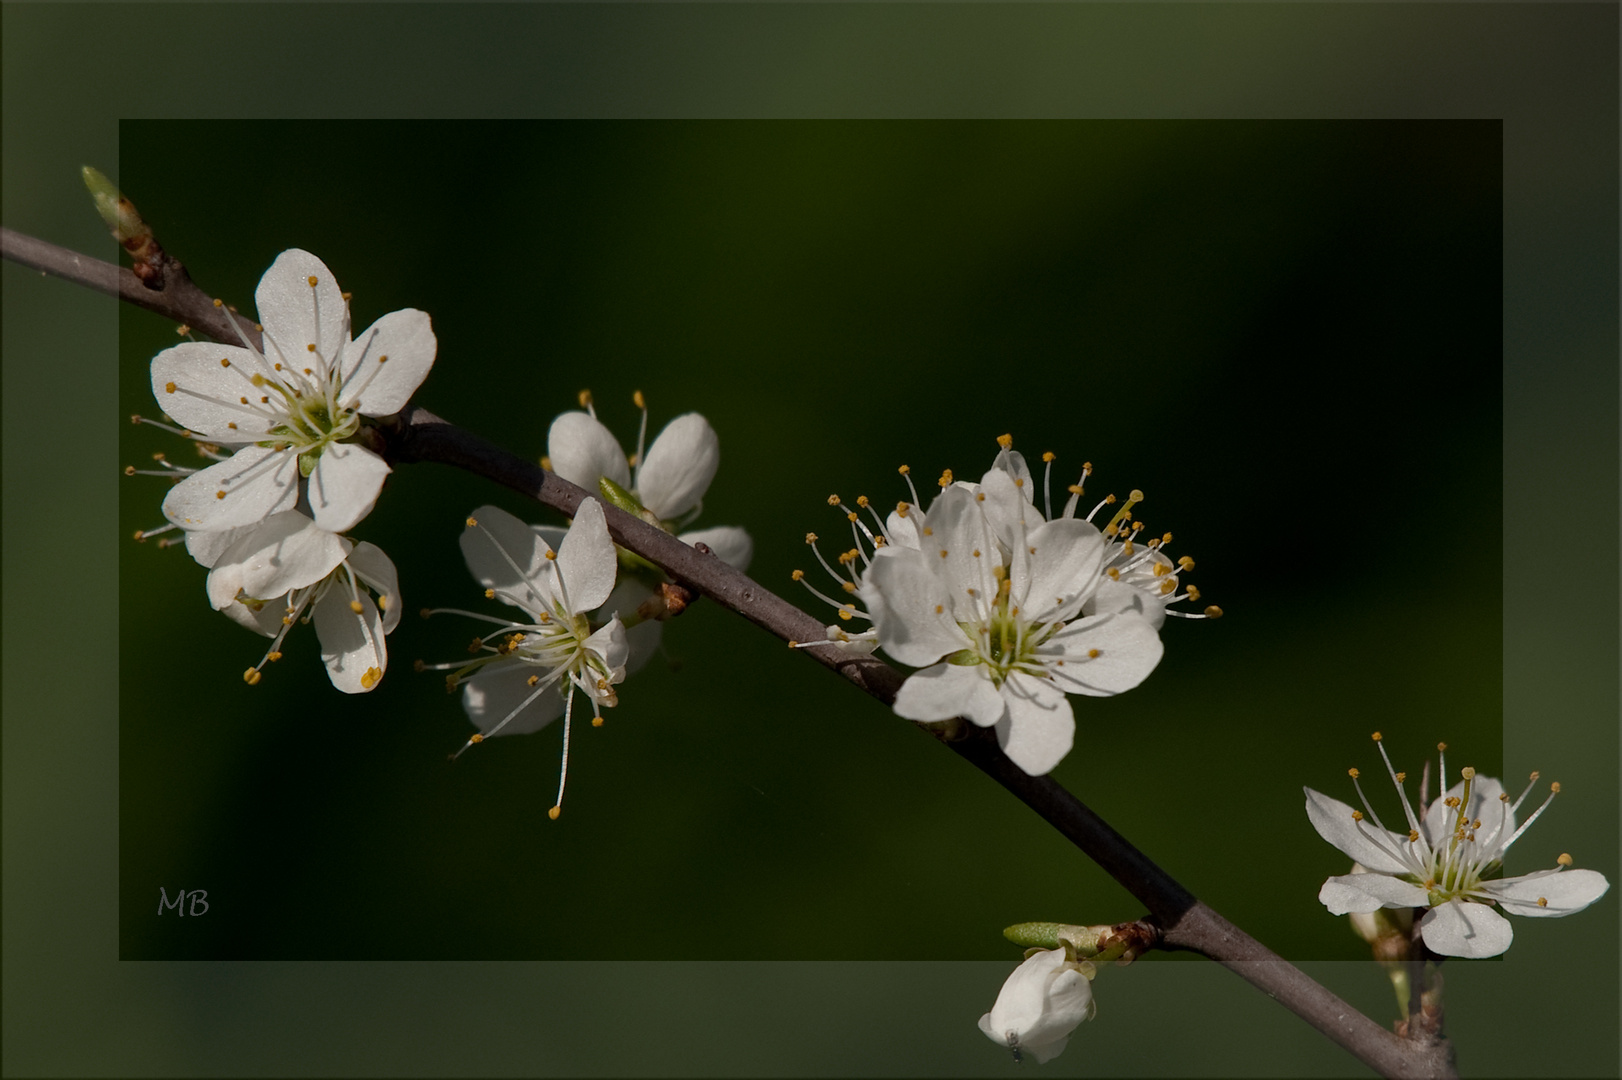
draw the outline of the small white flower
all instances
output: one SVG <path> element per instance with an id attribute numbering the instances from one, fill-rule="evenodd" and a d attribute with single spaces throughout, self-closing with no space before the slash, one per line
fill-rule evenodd
<path id="1" fill-rule="evenodd" d="M 294 623 L 313 619 L 324 662 L 333 685 L 345 693 L 363 693 L 376 687 L 387 667 L 386 635 L 397 626 L 401 611 L 396 569 L 384 553 L 370 543 L 356 543 L 323 529 L 299 512 L 287 511 L 225 534 L 197 534 L 229 541 L 223 545 L 211 543 L 193 550 L 194 556 L 212 568 L 205 585 L 212 605 L 240 624 L 273 639 L 264 659 L 244 673 L 245 682 L 258 684 L 265 664 L 280 658 L 283 641 Z"/>
<path id="2" fill-rule="evenodd" d="M 499 625 L 499 632 L 474 641 L 474 651 L 485 654 L 466 664 L 433 664 L 436 669 L 455 669 L 447 687 L 464 686 L 463 706 L 479 733 L 471 737 L 461 750 L 496 735 L 534 733 L 562 714 L 565 720 L 563 768 L 553 818 L 559 815 L 566 773 L 574 690 L 583 692 L 593 708 L 593 725 L 601 725 L 601 708 L 617 705 L 615 685 L 624 680 L 629 653 L 626 630 L 615 614 L 593 631 L 588 613 L 605 605 L 614 587 L 617 562 L 600 503 L 590 498 L 581 501 L 573 524 L 555 550 L 539 532 L 493 505 L 476 509 L 460 542 L 471 573 L 486 587 L 486 595 L 520 608 L 528 618 L 522 623 L 466 611 L 454 612 Z"/>
<path id="3" fill-rule="evenodd" d="M 580 395 L 589 412 L 566 412 L 555 418 L 548 435 L 549 468 L 560 477 L 595 492 L 604 478 L 628 493 L 662 526 L 696 514 L 719 466 L 718 437 L 707 420 L 698 413 L 683 414 L 667 424 L 644 457 L 643 448 L 647 427 L 647 411 L 640 391 L 634 397 L 643 414 L 635 458 L 628 459 L 617 440 L 596 417 L 589 393 Z"/>
<path id="4" fill-rule="evenodd" d="M 1378 732 L 1374 738 L 1399 797 L 1407 825 L 1406 834 L 1387 830 L 1361 791 L 1357 769 L 1350 770 L 1364 812 L 1306 787 L 1306 813 L 1319 834 L 1366 871 L 1328 878 L 1318 896 L 1332 914 L 1370 912 L 1383 908 L 1426 908 L 1420 923 L 1422 937 L 1428 949 L 1440 955 L 1480 958 L 1500 955 L 1510 946 L 1514 931 L 1495 906 L 1511 914 L 1554 918 L 1576 913 L 1599 899 L 1608 889 L 1608 881 L 1595 870 L 1569 870 L 1571 856 L 1561 854 L 1555 868 L 1510 878 L 1500 877 L 1504 854 L 1547 807 L 1561 787 L 1556 783 L 1539 809 L 1517 827 L 1516 814 L 1539 776 L 1535 772 L 1521 796 L 1512 802 L 1497 779 L 1479 776 L 1469 766 L 1461 770 L 1461 781 L 1425 806 L 1425 780 L 1421 781 L 1418 807 L 1409 801 L 1404 785 L 1406 774 L 1394 771 Z M 1445 753 L 1439 763 L 1438 784 L 1446 787 Z"/>
<path id="5" fill-rule="evenodd" d="M 980 1018 L 978 1026 L 991 1040 L 1013 1051 L 1017 1061 L 1021 1052 L 1028 1052 L 1043 1064 L 1062 1052 L 1075 1028 L 1095 1015 L 1096 1009 L 1085 962 L 1067 961 L 1064 949 L 1034 951 L 1006 980 L 992 1009 Z"/>
<path id="6" fill-rule="evenodd" d="M 982 726 L 996 726 L 999 743 L 1008 757 L 1032 776 L 1048 772 L 1071 750 L 1075 719 L 1066 695 L 1110 696 L 1135 687 L 1155 668 L 1164 650 L 1154 629 L 1144 617 L 1121 611 L 1083 617 L 1081 609 L 1097 588 L 1108 547 L 1099 531 L 1087 522 L 1066 518 L 1029 527 L 1024 513 L 1009 518 L 1006 547 L 1002 527 L 983 508 L 987 503 L 1020 499 L 1011 476 L 994 468 L 975 487 L 953 484 L 935 501 L 918 533 L 918 549 L 887 545 L 863 575 L 860 591 L 883 649 L 898 661 L 923 669 L 908 678 L 896 696 L 895 712 L 912 720 L 931 721 L 963 716 Z"/>
<path id="7" fill-rule="evenodd" d="M 353 441 L 364 417 L 388 416 L 404 407 L 433 364 L 437 345 L 426 313 L 410 308 L 385 315 L 352 341 L 348 302 L 327 267 L 311 253 L 295 249 L 283 252 L 260 280 L 255 299 L 263 330 L 263 349 L 191 341 L 160 352 L 151 365 L 153 391 L 162 409 L 184 427 L 212 441 L 241 446 L 229 459 L 187 476 L 171 490 L 162 507 L 169 521 L 188 530 L 217 531 L 247 525 L 296 506 L 303 478 L 315 524 L 333 533 L 348 530 L 371 511 L 389 467 L 378 455 Z"/>

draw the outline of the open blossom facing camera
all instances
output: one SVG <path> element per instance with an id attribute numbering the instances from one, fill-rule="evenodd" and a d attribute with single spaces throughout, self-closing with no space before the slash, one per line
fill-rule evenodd
<path id="1" fill-rule="evenodd" d="M 352 340 L 348 300 L 325 265 L 311 253 L 295 249 L 283 252 L 260 280 L 255 299 L 263 331 L 263 348 L 190 342 L 162 351 L 152 362 L 152 385 L 158 404 L 178 423 L 213 442 L 238 448 L 229 458 L 185 477 L 171 490 L 162 507 L 169 521 L 187 530 L 217 531 L 250 524 L 294 508 L 303 487 L 316 524 L 329 532 L 345 532 L 370 512 L 390 467 L 381 458 L 354 440 L 363 418 L 387 416 L 403 408 L 432 366 L 437 347 L 427 314 L 410 308 L 387 314 Z"/>
<path id="2" fill-rule="evenodd" d="M 1087 973 L 1090 966 L 1084 961 L 1067 961 L 1065 949 L 1037 950 L 1008 977 L 991 1010 L 979 1019 L 979 1027 L 987 1037 L 1013 1051 L 1017 1061 L 1021 1053 L 1029 1053 L 1044 1064 L 1062 1052 L 1075 1028 L 1095 1015 L 1096 1006 Z"/>
<path id="3" fill-rule="evenodd" d="M 295 623 L 313 621 L 324 662 L 333 685 L 345 693 L 364 693 L 376 687 L 387 668 L 386 636 L 399 623 L 400 601 L 395 566 L 381 550 L 368 543 L 356 543 L 328 531 L 294 510 L 273 515 L 260 523 L 222 533 L 188 534 L 206 538 L 191 553 L 211 568 L 206 587 L 212 605 L 243 626 L 273 639 L 266 656 L 243 676 L 250 685 L 259 683 L 265 664 L 280 659 L 284 640 Z"/>
<path id="4" fill-rule="evenodd" d="M 1551 803 L 1561 786 L 1556 782 L 1539 808 L 1518 826 L 1516 814 L 1539 777 L 1534 772 L 1525 790 L 1513 801 L 1497 779 L 1480 776 L 1471 767 L 1462 768 L 1460 782 L 1446 789 L 1445 752 L 1439 760 L 1438 785 L 1446 790 L 1426 806 L 1425 781 L 1421 781 L 1418 805 L 1410 803 L 1404 785 L 1407 774 L 1395 772 L 1378 733 L 1373 736 L 1401 802 L 1407 832 L 1387 830 L 1362 792 L 1357 769 L 1349 770 L 1364 810 L 1358 810 L 1309 788 L 1305 789 L 1308 818 L 1323 837 L 1367 871 L 1328 878 L 1318 896 L 1332 914 L 1365 913 L 1385 908 L 1426 909 L 1419 925 L 1426 947 L 1440 955 L 1480 958 L 1500 955 L 1512 944 L 1513 928 L 1499 912 L 1536 917 L 1559 917 L 1579 912 L 1605 895 L 1609 882 L 1595 870 L 1570 870 L 1571 856 L 1562 854 L 1554 868 L 1510 878 L 1500 877 L 1504 855 Z"/>
<path id="5" fill-rule="evenodd" d="M 558 817 L 566 776 L 573 700 L 576 689 L 591 703 L 594 725 L 601 725 L 601 709 L 617 705 L 616 685 L 624 679 L 628 652 L 625 628 L 615 615 L 594 630 L 587 614 L 607 602 L 616 580 L 616 557 L 599 502 L 586 498 L 579 506 L 573 524 L 555 551 L 536 530 L 496 507 L 483 505 L 469 518 L 460 542 L 472 575 L 486 587 L 485 595 L 521 609 L 528 618 L 520 622 L 448 608 L 428 613 L 454 612 L 497 625 L 500 631 L 475 640 L 471 650 L 482 655 L 467 663 L 431 665 L 436 670 L 453 670 L 446 687 L 462 686 L 464 707 L 477 730 L 462 750 L 495 735 L 531 733 L 564 716 L 564 760 L 557 801 L 549 816 Z"/>

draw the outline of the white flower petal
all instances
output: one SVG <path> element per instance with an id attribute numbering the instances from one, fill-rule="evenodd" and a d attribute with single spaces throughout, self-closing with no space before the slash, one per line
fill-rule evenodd
<path id="1" fill-rule="evenodd" d="M 605 476 L 623 488 L 630 488 L 629 466 L 623 450 L 608 429 L 593 417 L 583 412 L 565 412 L 554 420 L 548 433 L 548 453 L 553 473 L 594 493 L 599 492 L 599 478 Z"/>
<path id="2" fill-rule="evenodd" d="M 382 550 L 368 542 L 359 542 L 346 558 L 350 569 L 367 585 L 378 593 L 377 604 L 382 613 L 382 625 L 385 634 L 391 633 L 399 623 L 403 606 L 399 592 L 397 571 L 394 564 Z"/>
<path id="3" fill-rule="evenodd" d="M 1610 888 L 1607 879 L 1596 870 L 1549 871 L 1482 883 L 1481 889 L 1495 898 L 1507 913 L 1538 917 L 1560 917 L 1581 911 L 1602 897 Z"/>
<path id="4" fill-rule="evenodd" d="M 1099 586 L 1101 572 L 1107 557 L 1107 545 L 1101 533 L 1087 521 L 1061 518 L 1031 531 L 1027 537 L 1027 548 L 1032 549 L 1028 582 L 1015 581 L 1013 587 L 1022 604 L 1032 615 L 1046 621 L 1062 621 L 1074 616 Z"/>
<path id="5" fill-rule="evenodd" d="M 1033 508 L 1030 498 L 1030 483 L 1028 478 L 1017 478 L 995 468 L 986 473 L 981 481 L 979 494 L 985 497 L 977 500 L 993 533 L 1003 548 L 1014 553 L 1013 565 L 1019 565 L 1018 538 L 1026 536 L 1042 523 L 1042 515 Z"/>
<path id="6" fill-rule="evenodd" d="M 609 536 L 601 504 L 596 499 L 588 498 L 581 501 L 572 524 L 558 549 L 557 566 L 562 578 L 568 610 L 574 614 L 581 614 L 600 607 L 607 599 L 613 588 L 618 566 L 613 543 Z"/>
<path id="7" fill-rule="evenodd" d="M 245 533 L 219 557 L 207 580 L 206 588 L 213 608 L 221 611 L 234 604 L 239 594 L 262 601 L 282 597 L 292 590 L 314 584 L 329 574 L 344 558 L 350 547 L 346 541 L 318 527 L 307 517 L 293 510 L 274 515 Z"/>
<path id="8" fill-rule="evenodd" d="M 1469 806 L 1462 808 L 1465 818 L 1471 820 L 1478 818 L 1483 821 L 1482 840 L 1498 826 L 1500 815 L 1507 815 L 1504 825 L 1495 841 L 1495 852 L 1513 834 L 1516 826 L 1513 812 L 1498 798 L 1504 792 L 1501 782 L 1495 778 L 1478 775 L 1472 783 Z M 1447 798 L 1463 799 L 1465 782 L 1461 780 L 1432 802 L 1425 815 L 1421 827 L 1427 841 L 1434 848 L 1444 845 L 1450 837 L 1458 817 L 1445 803 Z"/>
<path id="9" fill-rule="evenodd" d="M 1101 577 L 1093 594 L 1082 606 L 1081 611 L 1084 616 L 1117 613 L 1136 615 L 1143 618 L 1157 631 L 1163 626 L 1165 619 L 1166 602 L 1142 589 L 1126 583 Z"/>
<path id="10" fill-rule="evenodd" d="M 912 508 L 904 518 L 894 510 L 886 517 L 886 531 L 890 540 L 889 549 L 902 548 L 917 549 L 920 545 L 920 536 L 917 524 L 918 517 L 922 514 L 921 508 Z"/>
<path id="11" fill-rule="evenodd" d="M 918 667 L 926 666 L 946 655 L 968 647 L 972 644 L 953 618 L 944 581 L 934 573 L 926 560 L 931 557 L 921 552 L 898 551 L 895 556 L 876 560 L 864 576 L 862 594 L 872 615 L 881 645 L 896 661 Z M 874 600 L 882 595 L 882 604 Z"/>
<path id="12" fill-rule="evenodd" d="M 317 524 L 333 532 L 346 532 L 369 514 L 379 496 L 384 479 L 392 470 L 382 458 L 361 446 L 341 443 L 328 445 L 318 458 L 307 485 L 308 498 Z"/>
<path id="13" fill-rule="evenodd" d="M 274 637 L 283 627 L 283 619 L 287 610 L 285 597 L 276 597 L 265 601 L 256 607 L 239 601 L 229 604 L 220 610 L 233 621 L 251 631 L 267 637 Z"/>
<path id="14" fill-rule="evenodd" d="M 999 588 L 994 570 L 1003 563 L 997 540 L 990 527 L 973 490 L 954 486 L 944 492 L 931 507 L 925 528 L 928 534 L 920 536 L 919 556 L 948 598 L 946 612 L 954 622 L 981 622 L 986 616 Z"/>
<path id="15" fill-rule="evenodd" d="M 1163 654 L 1163 645 L 1153 627 L 1141 617 L 1125 614 L 1111 614 L 1083 618 L 1067 625 L 1037 651 L 1048 672 L 1066 692 L 1091 696 L 1111 696 L 1136 687 L 1154 670 Z"/>
<path id="16" fill-rule="evenodd" d="M 202 566 L 212 569 L 218 561 L 221 555 L 237 541 L 257 527 L 257 523 L 225 530 L 210 532 L 191 530 L 184 531 L 185 545 L 189 554 Z"/>
<path id="17" fill-rule="evenodd" d="M 360 387 L 358 411 L 367 416 L 379 417 L 393 414 L 401 410 L 426 377 L 435 359 L 437 343 L 428 314 L 417 309 L 401 309 L 385 315 L 356 337 L 354 343 L 347 347 L 342 362 L 343 386 L 339 400 L 347 404 L 355 399 L 355 388 Z"/>
<path id="18" fill-rule="evenodd" d="M 276 421 L 262 414 L 257 400 L 267 392 L 248 381 L 265 366 L 246 348 L 208 343 L 188 342 L 161 351 L 151 362 L 151 377 L 154 396 L 163 412 L 183 427 L 218 441 L 249 442 L 269 431 Z"/>
<path id="19" fill-rule="evenodd" d="M 339 577 L 313 607 L 313 621 L 330 681 L 337 689 L 350 694 L 364 693 L 376 687 L 386 669 L 387 663 L 386 641 L 381 616 L 370 596 L 362 592 L 351 594 L 346 577 Z M 358 614 L 351 608 L 351 602 L 358 602 L 363 610 Z"/>
<path id="20" fill-rule="evenodd" d="M 1418 886 L 1385 874 L 1370 872 L 1329 877 L 1321 889 L 1318 898 L 1333 915 L 1371 912 L 1383 907 L 1425 907 L 1430 903 L 1426 891 Z"/>
<path id="21" fill-rule="evenodd" d="M 980 1018 L 979 1027 L 991 1040 L 1006 1048 L 1012 1046 L 1044 1062 L 1058 1055 L 1077 1026 L 1095 1014 L 1096 1006 L 1088 980 L 1079 971 L 1066 966 L 1064 950 L 1039 951 L 1025 961 L 1008 977 L 991 1011 Z"/>
<path id="22" fill-rule="evenodd" d="M 308 345 L 315 344 L 317 353 L 328 363 L 335 361 L 341 348 L 348 340 L 347 305 L 332 273 L 320 259 L 307 251 L 291 249 L 283 252 L 261 278 L 255 297 L 258 320 L 265 328 L 267 358 L 278 359 L 272 348 L 280 348 L 282 361 L 301 368 L 307 365 Z M 311 276 L 317 280 L 313 288 L 309 282 Z"/>
<path id="23" fill-rule="evenodd" d="M 543 688 L 529 686 L 528 679 L 538 674 L 544 682 L 547 672 L 542 668 L 515 660 L 491 664 L 471 677 L 463 685 L 463 707 L 476 729 L 488 736 L 513 710 L 524 706 L 522 712 L 498 731 L 497 735 L 529 734 L 539 730 L 563 714 L 565 701 L 556 682 Z"/>
<path id="24" fill-rule="evenodd" d="M 658 518 L 667 520 L 679 517 L 699 503 L 713 480 L 719 464 L 718 437 L 707 420 L 701 414 L 689 413 L 673 419 L 663 430 L 649 449 L 636 477 L 638 496 L 643 505 Z"/>
<path id="25" fill-rule="evenodd" d="M 1044 775 L 1055 767 L 1073 747 L 1075 726 L 1072 708 L 1061 690 L 1049 682 L 1014 672 L 1004 683 L 1000 693 L 1008 711 L 996 728 L 1000 746 L 1009 758 L 1030 776 Z"/>
<path id="26" fill-rule="evenodd" d="M 983 665 L 963 666 L 947 663 L 941 663 L 916 672 L 905 681 L 896 696 L 893 708 L 897 715 L 917 721 L 935 721 L 962 716 L 981 726 L 993 726 L 1004 716 L 1005 704 L 992 684 Z"/>
<path id="27" fill-rule="evenodd" d="M 1420 923 L 1422 937 L 1427 947 L 1440 955 L 1473 958 L 1481 958 L 1501 955 L 1510 945 L 1514 934 L 1509 921 L 1488 905 L 1453 900 L 1433 908 L 1425 914 Z"/>
<path id="28" fill-rule="evenodd" d="M 273 514 L 294 508 L 298 495 L 297 454 L 250 445 L 229 458 L 187 477 L 171 489 L 163 502 L 163 511 L 168 520 L 187 530 L 218 531 L 253 524 Z"/>
<path id="29" fill-rule="evenodd" d="M 742 571 L 746 570 L 753 556 L 753 541 L 747 531 L 739 527 L 719 526 L 680 534 L 678 538 L 692 547 L 704 542 L 715 555 L 734 568 Z"/>
<path id="30" fill-rule="evenodd" d="M 471 516 L 478 524 L 465 528 L 460 537 L 460 546 L 470 573 L 486 588 L 495 590 L 498 600 L 521 608 L 535 618 L 544 612 L 551 616 L 556 601 L 555 578 L 551 560 L 544 558 L 549 547 L 538 533 L 509 513 L 491 504 L 476 509 Z"/>
<path id="31" fill-rule="evenodd" d="M 1308 788 L 1304 788 L 1307 815 L 1320 836 L 1354 861 L 1377 873 L 1407 873 L 1410 867 L 1395 853 L 1407 851 L 1408 839 L 1376 828 L 1372 821 L 1357 822 L 1353 819 L 1353 807 Z M 1386 843 L 1377 843 L 1371 836 L 1382 837 Z"/>
<path id="32" fill-rule="evenodd" d="M 625 637 L 628 653 L 622 662 L 627 674 L 632 674 L 644 667 L 657 651 L 661 640 L 663 623 L 657 620 L 647 620 L 625 630 Z M 628 618 L 634 614 L 642 603 L 652 597 L 652 591 L 636 577 L 627 576 L 618 582 L 599 611 Z"/>
<path id="33" fill-rule="evenodd" d="M 620 669 L 626 666 L 629 653 L 625 627 L 616 616 L 588 637 L 583 644 L 583 648 L 598 655 L 610 669 Z"/>

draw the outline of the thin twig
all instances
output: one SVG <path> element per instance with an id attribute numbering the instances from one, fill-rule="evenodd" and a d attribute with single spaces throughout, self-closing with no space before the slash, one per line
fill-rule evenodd
<path id="1" fill-rule="evenodd" d="M 1058 783 L 1047 776 L 1030 777 L 1003 754 L 990 730 L 966 725 L 927 725 L 931 733 L 1034 810 L 1144 903 L 1164 932 L 1164 947 L 1198 952 L 1222 964 L 1286 1007 L 1385 1077 L 1455 1077 L 1447 1042 L 1407 1042 L 1366 1017 L 1205 905 Z M 659 566 L 680 585 L 735 612 L 787 642 L 823 641 L 824 625 L 722 561 L 610 505 L 603 504 L 608 529 L 615 542 Z M 484 476 L 571 517 L 590 493 L 417 407 L 409 407 L 378 430 L 378 448 L 393 462 L 439 462 Z M 219 308 L 188 279 L 167 283 L 164 290 L 147 290 L 132 273 L 7 229 L 0 231 L 0 255 L 137 304 L 221 341 L 236 339 Z M 799 649 L 882 702 L 891 704 L 904 676 L 874 657 L 852 657 L 828 644 Z M 947 739 L 946 729 L 963 736 Z"/>

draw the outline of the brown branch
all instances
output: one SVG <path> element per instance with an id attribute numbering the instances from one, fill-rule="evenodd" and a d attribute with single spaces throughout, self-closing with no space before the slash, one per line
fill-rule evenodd
<path id="1" fill-rule="evenodd" d="M 1385 1077 L 1454 1077 L 1449 1044 L 1407 1042 L 1368 1018 L 1209 908 L 1052 778 L 1029 776 L 1002 753 L 992 732 L 969 724 L 921 725 L 1026 804 L 1144 903 L 1164 932 L 1164 947 L 1198 952 L 1229 968 Z M 605 503 L 603 507 L 609 532 L 616 542 L 660 567 L 681 586 L 740 615 L 788 643 L 824 640 L 824 625 L 716 557 Z M 570 517 L 591 493 L 418 407 L 410 407 L 375 431 L 378 449 L 392 462 L 439 462 L 491 479 Z M 130 273 L 5 229 L 1 255 L 143 306 L 220 340 L 234 338 L 215 306 L 190 280 L 168 282 L 164 290 L 148 290 Z M 876 657 L 850 657 L 829 645 L 799 649 L 885 704 L 891 703 L 905 676 Z"/>

